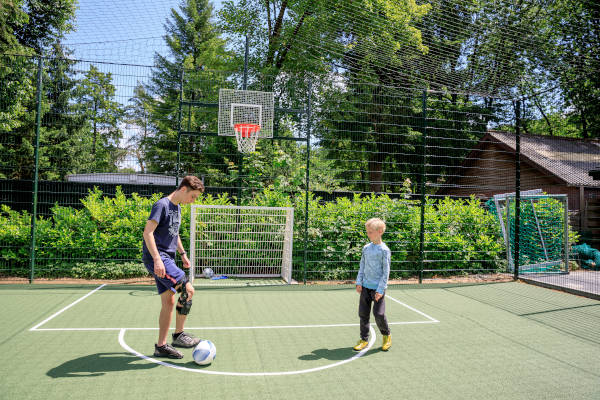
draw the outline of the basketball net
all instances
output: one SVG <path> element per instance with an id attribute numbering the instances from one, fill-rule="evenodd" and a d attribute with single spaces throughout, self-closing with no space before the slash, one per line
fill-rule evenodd
<path id="1" fill-rule="evenodd" d="M 261 127 L 260 125 L 256 124 L 235 124 L 234 127 L 238 149 L 242 153 L 250 153 L 255 151 L 256 145 Z"/>

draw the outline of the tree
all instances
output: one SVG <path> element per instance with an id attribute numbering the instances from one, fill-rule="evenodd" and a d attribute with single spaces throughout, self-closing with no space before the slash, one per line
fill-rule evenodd
<path id="1" fill-rule="evenodd" d="M 21 47 L 15 33 L 16 29 L 21 30 L 28 21 L 28 16 L 21 7 L 21 1 L 17 0 L 7 0 L 0 3 L 0 53 L 19 52 Z"/>
<path id="2" fill-rule="evenodd" d="M 0 2 L 0 82 L 0 133 L 4 139 L 0 145 L 1 167 L 0 176 L 15 179 L 31 179 L 33 175 L 35 136 L 35 119 L 37 107 L 36 91 L 37 77 L 37 60 L 31 56 L 53 48 L 66 31 L 72 28 L 71 23 L 75 9 L 75 0 L 7 0 Z M 40 165 L 42 179 L 47 176 L 54 177 L 59 174 L 56 167 L 46 163 L 45 154 L 40 152 Z M 51 67 L 43 74 L 43 83 L 49 87 L 66 75 Z M 40 144 L 56 144 L 56 138 L 50 139 L 53 134 L 48 126 L 43 126 L 40 132 Z M 54 99 L 45 97 L 46 91 L 42 95 L 42 113 L 52 111 Z M 69 102 L 62 96 L 61 101 Z"/>
<path id="3" fill-rule="evenodd" d="M 94 170 L 108 172 L 117 171 L 119 162 L 126 156 L 126 151 L 120 148 L 120 141 L 124 135 L 119 125 L 123 116 L 123 111 L 120 104 L 114 100 L 116 90 L 112 82 L 112 77 L 110 73 L 103 73 L 91 64 L 89 70 L 78 84 L 75 93 L 79 109 L 89 125 L 89 134 L 91 142 L 91 154 L 94 159 Z"/>
<path id="4" fill-rule="evenodd" d="M 561 0 L 554 4 L 549 14 L 553 43 L 558 43 L 550 63 L 546 63 L 554 78 L 559 82 L 565 101 L 564 109 L 569 118 L 579 129 L 583 138 L 600 137 L 600 6 L 597 2 L 585 0 Z"/>
<path id="5" fill-rule="evenodd" d="M 178 12 L 174 8 L 165 26 L 167 33 L 165 39 L 170 51 L 169 55 L 156 54 L 155 65 L 150 84 L 145 87 L 154 133 L 145 140 L 145 162 L 149 171 L 176 174 L 177 139 L 179 124 L 194 129 L 207 129 L 201 127 L 214 126 L 214 116 L 201 112 L 196 108 L 187 108 L 183 116 L 184 120 L 179 119 L 180 87 L 183 79 L 184 98 L 190 101 L 209 98 L 214 99 L 219 87 L 226 87 L 227 76 L 212 71 L 225 67 L 230 54 L 225 50 L 225 43 L 216 27 L 210 22 L 213 10 L 208 0 L 183 0 Z M 201 137 L 185 136 L 182 145 L 185 155 L 182 161 L 182 171 L 199 173 L 198 167 L 212 164 L 206 161 L 206 157 L 218 157 L 221 152 L 232 148 L 230 143 L 219 138 L 209 143 Z"/>
<path id="6" fill-rule="evenodd" d="M 133 153 L 138 162 L 141 172 L 145 174 L 147 161 L 146 148 L 149 138 L 157 132 L 151 122 L 152 104 L 152 100 L 142 84 L 138 83 L 134 89 L 134 96 L 128 100 L 130 104 L 125 108 L 125 117 L 124 122 L 135 131 L 128 140 L 128 144 L 129 151 Z"/>

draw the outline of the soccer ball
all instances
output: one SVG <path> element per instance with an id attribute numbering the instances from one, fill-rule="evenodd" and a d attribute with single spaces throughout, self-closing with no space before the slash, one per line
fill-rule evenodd
<path id="1" fill-rule="evenodd" d="M 201 340 L 198 344 L 193 351 L 193 358 L 196 363 L 200 365 L 207 365 L 211 363 L 216 357 L 216 347 L 211 341 L 207 340 Z"/>
<path id="2" fill-rule="evenodd" d="M 214 275 L 214 273 L 212 269 L 207 267 L 208 268 L 204 268 L 203 273 L 204 277 L 208 279 L 212 278 Z"/>

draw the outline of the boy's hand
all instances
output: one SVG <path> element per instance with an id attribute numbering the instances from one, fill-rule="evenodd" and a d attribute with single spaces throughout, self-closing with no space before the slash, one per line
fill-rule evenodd
<path id="1" fill-rule="evenodd" d="M 185 269 L 189 269 L 191 264 L 189 259 L 188 258 L 186 253 L 185 253 L 181 255 L 181 259 L 183 264 L 183 266 Z"/>
<path id="2" fill-rule="evenodd" d="M 356 285 L 356 291 L 359 293 L 363 292 L 362 291 L 362 286 L 360 285 Z"/>
<path id="3" fill-rule="evenodd" d="M 159 256 L 159 258 L 154 259 L 154 274 L 160 278 L 164 278 L 166 271 L 162 260 Z"/>
<path id="4" fill-rule="evenodd" d="M 375 296 L 375 301 L 378 302 L 383 296 L 382 294 L 378 293 L 376 293 Z"/>

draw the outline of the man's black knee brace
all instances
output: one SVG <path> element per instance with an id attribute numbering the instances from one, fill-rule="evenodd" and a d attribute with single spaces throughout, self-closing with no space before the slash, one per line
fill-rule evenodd
<path id="1" fill-rule="evenodd" d="M 185 315 L 189 314 L 192 304 L 192 300 L 187 300 L 188 298 L 187 288 L 186 286 L 188 282 L 187 277 L 185 277 L 178 283 L 179 287 L 177 290 L 177 292 L 181 293 L 177 303 L 176 308 L 177 312 L 181 315 Z"/>

